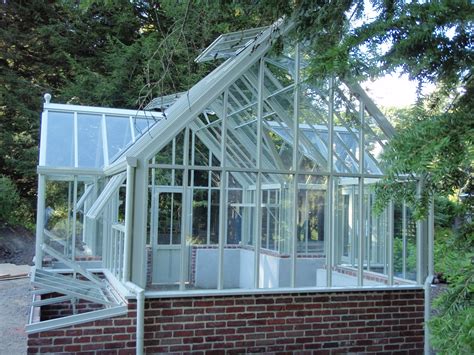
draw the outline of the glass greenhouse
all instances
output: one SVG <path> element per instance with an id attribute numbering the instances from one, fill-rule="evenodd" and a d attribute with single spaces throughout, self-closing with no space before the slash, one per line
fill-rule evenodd
<path id="1" fill-rule="evenodd" d="M 384 175 L 380 154 L 396 131 L 359 85 L 347 79 L 314 80 L 310 77 L 308 62 L 312 54 L 306 46 L 285 40 L 286 25 L 278 23 L 269 27 L 222 35 L 197 58 L 197 62 L 220 59 L 223 63 L 187 92 L 155 99 L 142 111 L 67 105 L 52 103 L 47 95 L 42 116 L 39 178 L 36 268 L 32 281 L 40 290 L 62 290 L 65 297 L 82 298 L 100 303 L 110 316 L 124 311 L 118 294 L 132 283 L 143 289 L 146 298 L 191 295 L 244 294 L 275 291 L 282 292 L 346 289 L 410 288 L 422 286 L 428 273 L 430 243 L 428 223 L 414 220 L 410 210 L 403 201 L 393 201 L 383 213 L 376 214 L 373 209 L 375 198 L 374 186 Z M 80 287 L 85 282 L 97 285 L 96 294 Z M 278 39 L 283 41 L 283 50 L 273 48 Z M 45 329 L 33 323 L 29 330 Z M 406 183 L 420 185 L 418 181 L 405 179 Z"/>

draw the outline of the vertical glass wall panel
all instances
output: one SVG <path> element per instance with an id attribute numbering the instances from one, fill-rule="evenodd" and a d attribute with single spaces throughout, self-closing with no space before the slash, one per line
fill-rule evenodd
<path id="1" fill-rule="evenodd" d="M 150 164 L 158 164 L 179 165 L 183 165 L 184 153 L 183 149 L 184 141 L 184 130 L 179 133 L 172 139 L 158 152 L 155 155 L 150 161 Z"/>
<path id="2" fill-rule="evenodd" d="M 365 113 L 364 137 L 365 147 L 365 162 L 364 167 L 366 172 L 370 174 L 382 174 L 383 172 L 380 166 L 381 158 L 383 151 L 384 146 L 388 141 L 388 139 L 374 118 L 366 110 Z"/>
<path id="3" fill-rule="evenodd" d="M 300 94 L 299 115 L 298 119 L 299 123 L 299 146 L 301 159 L 299 166 L 302 171 L 327 171 L 327 163 L 329 155 L 328 150 L 328 135 L 329 131 L 328 126 L 329 119 L 328 102 L 328 96 L 327 84 L 321 83 L 321 87 L 317 87 L 305 84 L 301 85 Z"/>
<path id="4" fill-rule="evenodd" d="M 325 222 L 327 221 L 327 205 L 326 201 L 327 197 L 327 178 L 323 177 L 307 175 L 299 175 L 297 207 L 298 211 L 297 228 L 297 249 L 296 272 L 295 287 L 323 287 L 327 285 L 326 280 L 326 256 L 325 239 L 327 226 Z"/>
<path id="5" fill-rule="evenodd" d="M 211 110 L 207 110 L 199 115 L 190 123 L 189 127 L 191 128 L 190 161 L 193 165 L 202 166 L 208 166 L 212 165 L 216 166 L 216 164 L 211 164 L 216 156 L 221 157 L 221 136 L 223 101 L 222 94 L 211 105 Z"/>
<path id="6" fill-rule="evenodd" d="M 150 168 L 150 196 L 151 200 L 150 221 L 150 230 L 152 245 L 152 257 L 153 263 L 152 278 L 152 282 L 158 289 L 178 289 L 180 279 L 181 257 L 182 219 L 183 202 L 183 188 L 182 183 L 183 171 L 180 169 L 172 169 Z"/>
<path id="7" fill-rule="evenodd" d="M 84 183 L 84 177 L 64 176 L 62 177 L 55 177 L 56 180 L 48 179 L 46 183 L 46 194 L 44 224 L 45 227 L 43 236 L 45 245 L 49 247 L 66 258 L 81 261 L 100 260 L 101 254 L 101 234 L 97 233 L 96 224 L 85 217 L 87 210 L 93 203 L 95 195 L 91 192 L 95 187 L 93 183 L 93 177 L 87 178 Z M 77 183 L 73 183 L 76 177 Z M 76 205 L 73 204 L 76 199 Z"/>
<path id="8" fill-rule="evenodd" d="M 290 188 L 293 184 L 293 176 L 286 174 L 263 174 L 262 178 L 261 193 L 262 198 L 261 203 L 261 223 L 259 260 L 259 288 L 268 288 L 289 287 L 291 274 L 290 250 L 292 243 L 293 227 L 292 219 L 291 198 L 292 194 Z"/>
<path id="9" fill-rule="evenodd" d="M 364 273 L 364 284 L 372 284 L 372 282 L 379 284 L 387 283 L 388 271 L 388 220 L 388 208 L 378 213 L 374 209 L 375 198 L 376 198 L 374 189 L 376 183 L 380 180 L 369 178 L 364 178 L 364 212 L 365 234 L 364 269 L 371 273 Z"/>
<path id="10" fill-rule="evenodd" d="M 356 173 L 359 171 L 360 151 L 359 143 L 360 135 L 360 129 L 359 100 L 352 96 L 345 86 L 336 83 L 334 89 L 334 131 L 333 142 L 334 146 L 333 157 L 333 167 L 336 172 L 342 173 L 346 172 L 351 173 Z"/>
<path id="11" fill-rule="evenodd" d="M 224 288 L 254 288 L 255 245 L 256 211 L 256 188 L 257 174 L 253 173 L 227 172 L 227 215 L 225 216 L 226 224 L 226 241 L 223 252 L 223 266 Z"/>
<path id="12" fill-rule="evenodd" d="M 211 171 L 203 171 L 193 170 L 189 172 L 191 177 L 189 181 L 194 181 L 193 185 L 189 187 L 188 194 L 192 201 L 189 225 L 190 231 L 187 233 L 185 254 L 188 259 L 186 263 L 187 267 L 185 276 L 187 289 L 213 289 L 217 288 L 217 282 L 219 254 L 218 244 L 219 222 L 219 197 L 220 189 L 217 187 L 213 187 L 211 182 L 212 176 Z M 219 180 L 219 173 L 214 172 L 214 179 Z"/>
<path id="13" fill-rule="evenodd" d="M 275 134 L 271 136 L 274 143 L 275 151 L 279 154 L 278 162 L 269 168 L 278 168 L 288 170 L 293 166 L 293 151 L 295 144 L 295 139 L 293 119 L 294 115 L 294 97 L 293 86 L 284 91 L 270 96 L 266 98 L 266 105 L 271 109 L 272 113 L 265 117 L 265 125 Z"/>
<path id="14" fill-rule="evenodd" d="M 45 165 L 61 167 L 72 167 L 75 165 L 74 154 L 74 115 L 71 113 L 48 112 L 47 125 L 46 142 L 41 142 L 41 144 L 46 144 L 46 152 Z"/>
<path id="15" fill-rule="evenodd" d="M 87 218 L 83 218 L 83 240 L 86 249 L 90 251 L 90 255 L 98 257 L 102 256 L 102 230 L 99 225 L 100 221 Z M 100 189 L 99 188 L 99 179 L 94 179 L 90 182 L 86 183 L 84 194 L 79 199 L 79 203 L 78 212 L 85 216 L 98 197 Z"/>
<path id="16" fill-rule="evenodd" d="M 72 239 L 72 220 L 71 216 L 72 208 L 72 182 L 68 181 L 73 177 L 65 178 L 66 181 L 58 181 L 46 180 L 46 195 L 44 224 L 45 228 L 43 236 L 46 245 L 62 255 L 66 257 L 70 255 Z"/>
<path id="17" fill-rule="evenodd" d="M 333 214 L 334 222 L 334 251 L 335 249 L 334 262 L 335 266 L 332 272 L 332 286 L 343 287 L 357 286 L 357 274 L 359 259 L 359 227 L 360 223 L 359 216 L 359 178 L 339 177 L 341 178 L 334 178 Z"/>
<path id="18" fill-rule="evenodd" d="M 101 225 L 104 238 L 103 248 L 104 252 L 104 265 L 113 275 L 119 279 L 121 279 L 123 275 L 123 269 L 125 234 L 125 211 L 126 185 L 124 183 L 115 190 L 109 199 L 99 218 Z"/>
<path id="19" fill-rule="evenodd" d="M 207 137 L 203 137 L 204 132 L 195 131 L 197 132 L 192 132 L 191 136 L 190 155 L 190 161 L 191 165 L 200 166 L 212 166 L 212 152 L 209 148 L 203 141 L 201 137 L 207 141 L 209 145 L 211 145 Z M 217 145 L 215 141 L 213 144 L 215 148 L 214 151 L 217 152 Z"/>
<path id="20" fill-rule="evenodd" d="M 102 135 L 102 123 L 101 125 L 102 115 L 77 114 L 77 126 L 78 166 L 89 168 L 98 168 L 104 166 L 104 155 Z"/>
<path id="21" fill-rule="evenodd" d="M 106 116 L 107 145 L 108 149 L 109 161 L 112 161 L 119 155 L 129 146 L 132 141 L 132 135 L 130 123 L 130 118 L 127 116 Z"/>
<path id="22" fill-rule="evenodd" d="M 395 204 L 394 221 L 394 240 L 393 244 L 394 270 L 395 282 L 405 279 L 406 280 L 416 281 L 416 246 L 416 220 L 413 218 L 411 209 L 405 204 L 407 203 L 399 202 Z"/>
<path id="23" fill-rule="evenodd" d="M 257 83 L 253 80 L 256 74 L 258 79 L 258 69 L 252 68 L 247 74 L 253 82 L 252 83 L 244 77 L 237 80 L 234 84 L 229 87 L 228 106 L 226 126 L 227 130 L 226 135 L 226 166 L 231 167 L 252 168 L 256 168 L 257 128 L 257 93 L 256 88 Z"/>

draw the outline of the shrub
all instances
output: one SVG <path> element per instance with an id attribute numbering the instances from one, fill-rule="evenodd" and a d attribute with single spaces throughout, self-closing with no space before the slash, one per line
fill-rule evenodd
<path id="1" fill-rule="evenodd" d="M 18 217 L 19 208 L 21 204 L 21 199 L 18 191 L 15 184 L 13 182 L 9 177 L 0 174 L 0 221 L 13 225 L 17 224 L 19 222 Z"/>

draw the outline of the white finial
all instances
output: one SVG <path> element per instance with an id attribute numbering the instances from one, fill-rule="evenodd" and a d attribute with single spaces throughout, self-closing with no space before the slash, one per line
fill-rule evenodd
<path id="1" fill-rule="evenodd" d="M 50 95 L 52 94 L 47 93 L 44 95 L 44 99 L 46 104 L 49 104 L 52 96 Z"/>

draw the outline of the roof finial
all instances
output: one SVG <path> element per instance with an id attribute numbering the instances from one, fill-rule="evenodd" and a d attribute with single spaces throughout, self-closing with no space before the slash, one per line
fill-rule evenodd
<path id="1" fill-rule="evenodd" d="M 47 93 L 44 95 L 44 97 L 45 103 L 48 104 L 49 104 L 52 97 L 51 94 Z"/>

